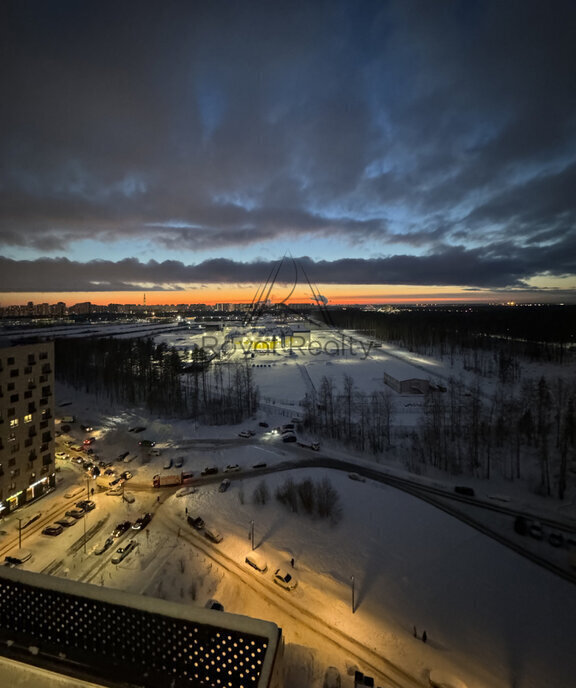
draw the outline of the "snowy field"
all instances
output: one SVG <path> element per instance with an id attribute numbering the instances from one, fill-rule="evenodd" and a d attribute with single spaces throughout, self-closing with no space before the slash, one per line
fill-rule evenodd
<path id="1" fill-rule="evenodd" d="M 377 686 L 427 686 L 430 671 L 445 671 L 463 681 L 468 688 L 571 688 L 574 684 L 573 622 L 576 617 L 576 587 L 428 504 L 381 483 L 352 481 L 342 471 L 306 468 L 250 477 L 253 464 L 264 462 L 270 467 L 307 452 L 286 447 L 257 424 L 262 420 L 274 426 L 299 413 L 298 403 L 311 383 L 318 386 L 323 375 L 353 375 L 356 385 L 365 391 L 381 386 L 381 369 L 408 355 L 384 347 L 363 358 L 350 352 L 259 355 L 253 359 L 255 378 L 265 402 L 256 418 L 238 427 L 203 427 L 189 421 L 151 418 L 144 413 L 110 408 L 106 402 L 59 387 L 56 403 L 71 402 L 58 412 L 77 416 L 79 422 L 96 426 L 96 453 L 106 461 L 127 450 L 136 458 L 128 464 L 114 464 L 135 474 L 125 487 L 136 498 L 132 504 L 99 492 L 94 497 L 98 507 L 86 519 L 91 526 L 102 523 L 84 551 L 71 555 L 67 549 L 81 534 L 79 524 L 55 538 L 34 535 L 22 545 L 34 551 L 29 569 L 203 607 L 209 599 L 217 599 L 230 612 L 271 620 L 282 627 L 286 642 L 286 688 L 322 688 L 325 668 L 334 665 L 342 675 L 342 688 L 352 688 L 354 668 L 374 676 Z M 327 478 L 338 493 L 343 514 L 337 524 L 289 511 L 274 498 L 275 489 L 289 477 L 296 481 Z M 237 464 L 249 474 L 230 474 L 232 485 L 224 494 L 218 491 L 219 481 L 200 487 L 191 495 L 176 497 L 177 487 L 157 490 L 148 487 L 154 474 L 166 474 L 164 460 L 184 456 L 183 469 L 197 473 L 207 466 Z M 136 536 L 140 547 L 120 565 L 103 564 L 92 551 L 124 517 L 133 520 L 145 510 L 155 514 L 150 526 Z M 64 504 L 73 484 L 84 491 L 86 478 L 78 465 L 61 460 L 56 494 L 27 509 L 47 511 L 47 503 Z M 224 541 L 214 546 L 186 525 L 186 510 L 220 531 Z M 441 380 L 455 373 L 432 361 L 411 359 L 420 376 Z M 251 549 L 250 531 L 253 520 L 256 550 L 268 561 L 268 572 L 261 574 L 246 566 L 243 559 Z M 272 573 L 277 567 L 288 568 L 298 580 L 298 587 L 290 593 L 272 584 Z M 367 459 L 335 447 L 323 447 L 323 453 L 360 461 Z M 265 481 L 270 497 L 265 505 L 253 503 L 254 492 Z M 152 456 L 137 443 L 143 438 L 156 441 L 161 456 Z M 258 431 L 253 439 L 239 440 L 238 431 L 249 427 Z M 417 419 L 417 406 L 402 411 L 408 423 Z M 490 484 L 490 491 L 514 494 L 508 485 Z M 14 516 L 1 543 L 14 539 Z M 534 498 L 534 509 L 543 509 L 550 504 Z M 83 438 L 76 423 L 72 430 L 75 440 Z M 141 434 L 127 432 L 135 426 L 147 427 Z M 352 576 L 356 611 L 352 612 Z M 428 642 L 420 640 L 425 629 Z"/>

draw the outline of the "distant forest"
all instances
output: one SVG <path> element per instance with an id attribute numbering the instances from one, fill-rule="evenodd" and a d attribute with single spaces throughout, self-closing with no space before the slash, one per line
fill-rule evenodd
<path id="1" fill-rule="evenodd" d="M 416 308 L 404 308 L 392 313 L 362 310 L 358 308 L 351 308 L 330 310 L 329 315 L 336 327 L 357 330 L 382 340 L 392 342 L 408 350 L 426 355 L 446 357 L 472 350 L 494 351 L 499 355 L 522 356 L 535 361 L 551 361 L 562 363 L 567 352 L 576 348 L 576 306 L 467 306 Z"/>
<path id="2" fill-rule="evenodd" d="M 207 424 L 234 424 L 253 414 L 258 404 L 258 392 L 253 383 L 251 368 L 240 364 L 211 365 L 203 349 L 196 350 L 190 363 L 184 364 L 175 348 L 162 344 L 154 344 L 153 339 L 87 338 L 64 338 L 54 342 L 57 379 L 73 387 L 123 405 L 140 406 L 155 414 L 166 417 L 192 418 Z"/>
<path id="3" fill-rule="evenodd" d="M 576 310 L 570 307 L 484 308 L 438 311 L 415 310 L 389 314 L 351 309 L 330 312 L 334 322 L 341 328 L 356 330 L 416 353 L 450 360 L 455 365 L 457 356 L 466 370 L 473 373 L 474 384 L 466 384 L 455 375 L 448 379 L 443 390 L 434 388 L 422 397 L 422 424 L 410 430 L 395 423 L 396 405 L 402 401 L 387 388 L 368 394 L 354 387 L 354 380 L 346 375 L 339 386 L 330 378 L 324 377 L 315 398 L 306 397 L 304 425 L 318 436 L 337 440 L 357 449 L 401 461 L 413 473 L 424 473 L 428 467 L 456 476 L 473 476 L 488 480 L 495 475 L 528 483 L 538 493 L 563 499 L 570 481 L 576 481 L 576 378 L 572 364 L 570 376 L 566 371 L 575 358 Z M 524 367 L 526 363 L 550 364 L 551 373 L 531 377 Z"/>

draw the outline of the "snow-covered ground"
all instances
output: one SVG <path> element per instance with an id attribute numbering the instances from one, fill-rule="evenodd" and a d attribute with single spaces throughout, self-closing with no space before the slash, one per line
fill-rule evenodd
<path id="1" fill-rule="evenodd" d="M 80 536 L 81 524 L 54 538 L 38 535 L 22 544 L 35 552 L 27 568 L 203 607 L 208 599 L 217 598 L 228 611 L 271 620 L 282 628 L 286 641 L 286 688 L 321 688 L 325 668 L 331 665 L 340 669 L 343 688 L 352 688 L 354 667 L 375 678 L 375 685 L 427 685 L 430 671 L 442 671 L 463 681 L 468 688 L 570 688 L 576 673 L 572 629 L 576 613 L 576 587 L 441 511 L 402 492 L 373 481 L 357 482 L 338 470 L 302 468 L 260 476 L 241 475 L 224 494 L 218 491 L 218 482 L 200 487 L 192 494 L 176 498 L 177 488 L 158 490 L 146 489 L 155 473 L 168 474 L 162 467 L 166 458 L 185 457 L 184 469 L 197 473 L 207 466 L 238 464 L 245 470 L 262 461 L 272 466 L 298 454 L 257 426 L 260 419 L 274 426 L 294 414 L 309 382 L 297 366 L 304 365 L 314 385 L 326 374 L 350 374 L 365 392 L 380 383 L 384 359 L 399 353 L 383 349 L 362 360 L 360 356 L 301 353 L 297 356 L 266 355 L 254 358 L 254 372 L 265 402 L 257 418 L 239 427 L 199 427 L 194 422 L 152 418 L 137 410 L 123 411 L 109 407 L 107 403 L 66 389 L 58 389 L 58 403 L 72 402 L 60 411 L 97 426 L 95 447 L 101 458 L 111 459 L 126 450 L 137 456 L 131 463 L 134 504 L 102 493 L 94 495 L 98 506 L 87 518 L 92 526 L 104 521 L 85 551 L 68 554 L 69 545 Z M 288 511 L 274 498 L 275 488 L 290 477 L 295 481 L 328 479 L 339 495 L 343 515 L 337 524 Z M 120 565 L 105 564 L 91 551 L 122 518 L 133 520 L 145 510 L 156 513 L 150 527 L 137 535 L 140 547 Z M 87 482 L 80 468 L 62 460 L 57 492 L 29 509 L 45 511 L 52 500 L 63 503 L 73 484 L 84 490 Z M 220 531 L 224 541 L 213 546 L 186 525 L 186 509 Z M 251 549 L 250 533 L 253 520 L 256 550 L 268 561 L 268 571 L 262 575 L 245 565 L 244 558 Z M 272 572 L 278 567 L 288 568 L 298 580 L 298 587 L 290 593 L 272 584 Z M 253 493 L 264 481 L 271 496 L 265 505 L 253 504 Z M 512 493 L 510 485 L 490 484 L 489 491 L 525 500 L 527 496 Z M 155 440 L 162 456 L 152 456 L 137 443 L 141 438 Z M 330 446 L 326 454 L 358 460 L 370 460 Z M 240 440 L 236 435 L 243 426 L 259 430 L 252 440 Z M 440 377 L 448 372 L 434 362 L 418 361 Z M 14 522 L 5 524 L 8 538 L 14 539 Z M 137 435 L 127 430 L 142 425 L 147 429 Z M 540 500 L 535 509 L 550 505 Z M 352 613 L 352 585 L 356 604 Z M 428 642 L 420 640 L 425 629 Z"/>

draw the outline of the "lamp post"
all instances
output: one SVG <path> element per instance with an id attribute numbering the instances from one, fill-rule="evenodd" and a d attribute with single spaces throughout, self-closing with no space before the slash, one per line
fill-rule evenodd
<path id="1" fill-rule="evenodd" d="M 254 520 L 252 520 L 250 521 L 251 527 L 251 547 L 253 551 L 254 549 Z"/>
<path id="2" fill-rule="evenodd" d="M 23 548 L 22 547 L 21 537 L 22 523 L 22 519 L 20 518 L 18 518 L 19 526 L 18 530 L 19 538 L 19 549 Z"/>
<path id="3" fill-rule="evenodd" d="M 352 613 L 355 613 L 355 580 L 354 576 L 351 576 L 351 581 L 352 601 Z"/>

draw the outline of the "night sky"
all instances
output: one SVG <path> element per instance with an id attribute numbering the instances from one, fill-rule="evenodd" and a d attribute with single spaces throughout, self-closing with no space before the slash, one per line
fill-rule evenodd
<path id="1" fill-rule="evenodd" d="M 135 291 L 167 303 L 250 300 L 255 284 L 265 280 L 273 263 L 285 255 L 296 257 L 329 300 L 374 301 L 439 298 L 576 302 L 576 4 L 574 0 L 350 1 L 281 0 L 249 1 L 4 0 L 0 14 L 0 304 L 19 303 L 31 297 L 72 302 L 87 293 L 93 302 L 128 302 Z"/>

